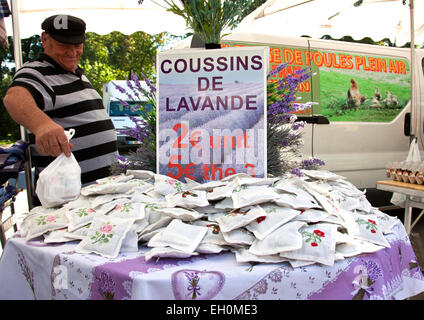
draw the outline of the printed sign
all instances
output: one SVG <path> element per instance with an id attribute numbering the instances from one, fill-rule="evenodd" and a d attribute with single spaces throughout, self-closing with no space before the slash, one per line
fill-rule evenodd
<path id="1" fill-rule="evenodd" d="M 200 182 L 218 180 L 236 173 L 246 173 L 254 177 L 266 177 L 266 91 L 269 48 L 265 47 L 251 47 L 249 48 L 230 48 L 211 50 L 198 49 L 166 51 L 158 54 L 157 65 L 158 100 L 157 117 L 157 172 L 179 180 L 187 178 Z"/>

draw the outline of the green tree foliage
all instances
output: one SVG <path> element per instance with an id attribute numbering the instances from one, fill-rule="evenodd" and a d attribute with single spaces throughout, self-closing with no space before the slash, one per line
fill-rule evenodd
<path id="1" fill-rule="evenodd" d="M 106 83 L 112 80 L 125 80 L 126 77 L 130 77 L 131 71 L 145 74 L 148 78 L 153 78 L 155 73 L 155 60 L 156 54 L 159 48 L 167 43 L 172 37 L 164 32 L 153 36 L 143 32 L 136 32 L 131 35 L 125 35 L 116 31 L 106 35 L 100 35 L 88 32 L 84 45 L 84 51 L 81 59 L 80 64 L 96 90 L 101 94 L 102 84 Z"/>

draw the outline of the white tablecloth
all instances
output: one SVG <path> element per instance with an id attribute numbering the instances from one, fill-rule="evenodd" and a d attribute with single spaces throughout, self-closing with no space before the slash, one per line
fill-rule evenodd
<path id="1" fill-rule="evenodd" d="M 424 279 L 403 224 L 399 223 L 393 227 L 394 233 L 386 236 L 391 246 L 371 254 L 364 254 L 336 262 L 332 267 L 317 265 L 306 266 L 293 269 L 287 262 L 278 264 L 238 264 L 233 253 L 229 252 L 217 255 L 204 255 L 183 259 L 165 259 L 145 261 L 144 254 L 148 249 L 141 246 L 138 252 L 121 254 L 116 259 L 109 259 L 93 254 L 79 254 L 73 251 L 76 242 L 52 245 L 45 245 L 41 239 L 27 242 L 22 238 L 9 238 L 0 261 L 0 299 L 181 299 L 239 299 L 243 300 L 256 299 L 321 299 L 404 299 L 424 291 Z"/>

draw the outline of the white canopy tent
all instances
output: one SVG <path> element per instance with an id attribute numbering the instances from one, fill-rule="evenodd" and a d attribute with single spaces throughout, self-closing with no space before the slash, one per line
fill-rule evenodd
<path id="1" fill-rule="evenodd" d="M 41 24 L 44 19 L 55 14 L 68 14 L 76 16 L 84 20 L 87 26 L 87 31 L 104 35 L 114 31 L 119 31 L 125 34 L 131 34 L 137 31 L 143 31 L 150 34 L 155 34 L 166 31 L 176 35 L 183 35 L 187 33 L 185 20 L 178 16 L 170 12 L 166 11 L 164 0 L 143 0 L 140 5 L 138 0 L 21 0 L 9 0 L 10 6 L 12 13 L 12 19 L 5 19 L 8 35 L 13 35 L 14 44 L 19 44 L 21 38 L 27 38 L 35 34 L 41 34 Z M 16 61 L 17 68 L 21 65 L 21 61 Z M 15 50 L 20 49 L 20 46 L 15 45 Z M 21 57 L 20 51 L 17 56 L 15 51 L 15 56 Z"/>
<path id="2" fill-rule="evenodd" d="M 233 32 L 245 32 L 262 33 L 297 37 L 305 35 L 315 38 L 320 38 L 325 35 L 338 39 L 344 36 L 350 36 L 357 41 L 369 36 L 374 42 L 387 38 L 397 46 L 402 46 L 411 41 L 411 30 L 416 43 L 424 43 L 424 1 L 398 0 L 280 0 L 269 0 L 245 18 Z M 412 12 L 414 16 L 414 29 L 410 24 Z"/>

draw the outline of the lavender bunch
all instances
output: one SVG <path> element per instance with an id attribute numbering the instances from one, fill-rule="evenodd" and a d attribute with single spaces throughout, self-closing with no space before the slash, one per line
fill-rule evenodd
<path id="1" fill-rule="evenodd" d="M 312 72 L 309 67 L 296 71 L 279 80 L 269 81 L 267 87 L 268 98 L 267 117 L 267 156 L 268 174 L 275 176 L 280 176 L 286 173 L 291 173 L 300 176 L 302 175 L 300 169 L 316 169 L 325 163 L 318 159 L 305 160 L 298 162 L 301 157 L 300 149 L 303 144 L 303 134 L 300 129 L 304 127 L 306 123 L 302 121 L 297 121 L 297 117 L 295 113 L 305 109 L 311 107 L 312 103 L 299 103 L 296 95 L 300 88 L 300 84 L 312 76 Z M 273 70 L 268 75 L 268 79 L 276 75 L 286 67 L 289 63 L 283 63 Z"/>
<path id="2" fill-rule="evenodd" d="M 156 167 L 156 88 L 144 74 L 142 74 L 144 80 L 140 81 L 136 73 L 131 71 L 130 79 L 126 79 L 126 83 L 131 92 L 129 92 L 117 84 L 113 85 L 122 93 L 126 94 L 130 101 L 139 101 L 140 103 L 133 107 L 131 111 L 139 113 L 141 117 L 135 117 L 131 116 L 130 120 L 136 125 L 132 128 L 128 128 L 118 131 L 122 134 L 128 135 L 141 143 L 136 152 L 130 151 L 127 157 L 117 156 L 117 162 L 112 165 L 111 170 L 111 175 L 122 173 L 129 169 L 135 170 L 140 169 L 155 171 Z M 128 106 L 127 101 L 119 100 L 123 105 Z"/>

